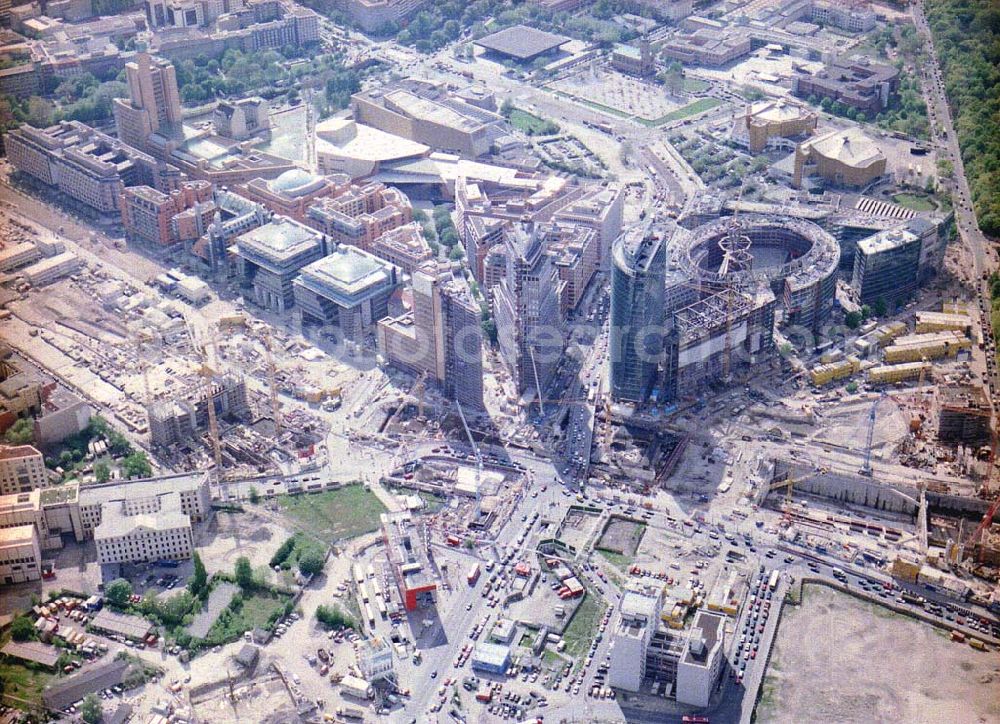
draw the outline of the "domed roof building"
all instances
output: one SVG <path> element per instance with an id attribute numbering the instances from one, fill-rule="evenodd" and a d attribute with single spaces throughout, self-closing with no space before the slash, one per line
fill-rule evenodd
<path id="1" fill-rule="evenodd" d="M 265 205 L 272 211 L 304 222 L 306 208 L 317 199 L 341 194 L 351 184 L 348 176 L 340 174 L 332 176 L 317 175 L 301 168 L 294 168 L 284 172 L 272 179 L 256 178 L 245 185 L 243 193 L 253 200 Z"/>

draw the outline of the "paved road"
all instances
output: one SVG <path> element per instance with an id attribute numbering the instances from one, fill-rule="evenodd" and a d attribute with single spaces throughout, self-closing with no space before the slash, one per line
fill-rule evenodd
<path id="1" fill-rule="evenodd" d="M 958 142 L 945 92 L 940 63 L 930 30 L 923 12 L 923 1 L 919 0 L 911 6 L 912 17 L 919 34 L 924 37 L 931 62 L 925 66 L 920 74 L 922 89 L 927 100 L 932 129 L 939 125 L 943 130 L 945 137 L 943 141 L 954 167 L 955 183 L 955 216 L 960 236 L 973 255 L 975 280 L 985 271 L 992 271 L 996 266 L 996 256 L 989 242 L 978 226 L 972 206 L 972 201 Z"/>

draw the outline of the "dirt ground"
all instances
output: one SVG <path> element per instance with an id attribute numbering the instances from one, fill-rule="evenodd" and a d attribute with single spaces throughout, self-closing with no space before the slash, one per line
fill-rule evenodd
<path id="1" fill-rule="evenodd" d="M 969 722 L 994 722 L 1000 720 L 1000 662 L 995 653 L 983 653 L 948 640 L 942 631 L 824 587 L 806 587 L 804 605 L 785 609 L 757 713 L 758 722 L 919 722 L 923 724 Z"/>

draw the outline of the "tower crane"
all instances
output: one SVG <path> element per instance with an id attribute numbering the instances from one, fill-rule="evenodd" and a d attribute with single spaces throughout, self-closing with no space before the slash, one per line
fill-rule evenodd
<path id="1" fill-rule="evenodd" d="M 153 401 L 149 380 L 148 368 L 149 366 L 144 354 L 143 343 L 149 341 L 148 335 L 142 334 L 137 334 L 132 337 L 132 342 L 134 346 L 138 364 L 142 377 L 144 397 L 143 404 L 148 407 Z"/>
<path id="2" fill-rule="evenodd" d="M 267 327 L 263 327 L 260 333 L 260 338 L 264 346 L 268 377 L 270 406 L 275 427 L 275 437 L 278 438 L 282 435 L 282 424 L 280 406 L 277 395 L 276 374 L 276 369 L 273 357 L 272 344 L 272 339 L 270 331 Z"/>
<path id="3" fill-rule="evenodd" d="M 981 541 L 983 536 L 990 528 L 994 518 L 1000 509 L 1000 494 L 998 494 L 991 503 L 980 522 L 967 540 L 966 545 L 974 544 Z M 998 436 L 996 430 L 991 430 L 991 444 L 990 467 L 981 491 L 981 495 L 988 496 L 992 490 L 991 484 L 995 476 L 997 468 L 996 456 L 998 445 Z"/>
<path id="4" fill-rule="evenodd" d="M 480 513 L 480 486 L 482 474 L 483 464 L 482 456 L 479 448 L 472 435 L 465 416 L 460 402 L 456 399 L 455 402 L 458 412 L 476 459 L 476 475 L 475 479 L 476 485 L 476 501 L 475 520 L 478 521 Z"/>
<path id="5" fill-rule="evenodd" d="M 785 491 L 785 507 L 787 511 L 792 501 L 793 490 L 796 483 L 804 482 L 815 475 L 811 473 L 797 476 L 789 476 L 779 481 L 771 483 L 768 489 L 768 493 L 784 489 Z"/>
<path id="6" fill-rule="evenodd" d="M 887 393 L 883 391 L 876 399 L 870 408 L 864 455 L 864 463 L 859 473 L 866 477 L 872 477 L 873 473 L 871 463 L 874 429 L 876 420 L 878 405 L 887 397 Z"/>
<path id="7" fill-rule="evenodd" d="M 202 388 L 207 408 L 210 439 L 212 444 L 216 481 L 221 482 L 223 475 L 223 464 L 220 438 L 213 388 L 213 379 L 216 373 L 212 366 L 215 362 L 209 355 L 209 350 L 214 355 L 215 339 L 213 335 L 203 344 L 197 343 L 193 328 L 189 327 L 189 334 L 194 348 L 201 360 L 201 366 L 198 373 L 203 379 Z"/>
<path id="8" fill-rule="evenodd" d="M 731 378 L 732 356 L 732 335 L 733 309 L 735 301 L 735 277 L 728 277 L 731 272 L 735 273 L 751 267 L 752 261 L 749 250 L 751 243 L 749 237 L 740 233 L 739 210 L 745 185 L 745 178 L 740 187 L 732 223 L 726 237 L 719 242 L 724 254 L 718 273 L 724 279 L 726 294 L 726 326 L 722 365 L 723 379 L 727 384 Z"/>

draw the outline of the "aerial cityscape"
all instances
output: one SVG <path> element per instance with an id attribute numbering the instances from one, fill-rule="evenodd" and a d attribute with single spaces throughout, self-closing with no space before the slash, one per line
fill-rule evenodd
<path id="1" fill-rule="evenodd" d="M 1000 723 L 1000 482 L 998 444 L 1000 305 L 1000 4 L 987 0 L 0 0 L 0 721 L 170 724 L 328 722 Z"/>

